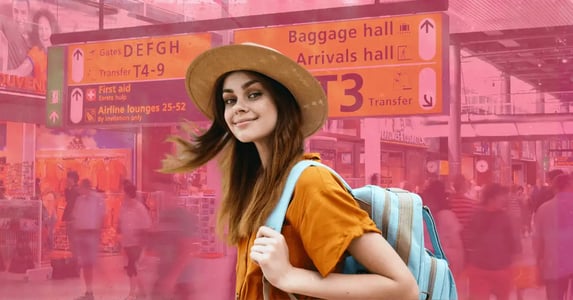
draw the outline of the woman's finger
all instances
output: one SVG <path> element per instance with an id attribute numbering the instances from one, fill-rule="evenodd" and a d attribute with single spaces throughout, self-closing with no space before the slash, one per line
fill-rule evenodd
<path id="1" fill-rule="evenodd" d="M 252 259 L 258 264 L 265 261 L 270 259 L 271 251 L 268 246 L 264 246 L 259 245 L 251 247 L 250 254 L 251 259 Z"/>
<path id="2" fill-rule="evenodd" d="M 278 232 L 271 228 L 266 226 L 260 226 L 257 232 L 257 237 L 276 237 L 281 235 L 280 232 Z"/>
<path id="3" fill-rule="evenodd" d="M 268 253 L 269 251 L 270 250 L 266 248 L 268 247 L 264 245 L 253 245 L 251 248 L 251 252 L 264 253 Z"/>
<path id="4" fill-rule="evenodd" d="M 253 244 L 254 245 L 269 245 L 277 243 L 275 238 L 265 237 L 258 237 L 260 238 L 256 238 Z"/>
<path id="5" fill-rule="evenodd" d="M 256 252 L 251 251 L 249 255 L 252 261 L 253 261 L 258 265 L 260 265 L 260 261 L 264 260 L 263 259 L 263 254 Z"/>

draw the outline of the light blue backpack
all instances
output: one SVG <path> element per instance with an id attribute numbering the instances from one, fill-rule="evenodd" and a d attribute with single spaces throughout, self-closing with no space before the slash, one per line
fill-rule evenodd
<path id="1" fill-rule="evenodd" d="M 371 185 L 353 189 L 344 181 L 342 177 L 329 167 L 316 161 L 304 160 L 295 165 L 289 175 L 279 202 L 267 221 L 266 225 L 280 232 L 283 224 L 286 212 L 293 193 L 296 182 L 306 168 L 312 166 L 325 168 L 338 177 L 364 210 L 368 212 L 384 236 L 408 266 L 416 279 L 419 287 L 421 300 L 454 300 L 458 299 L 455 283 L 439 240 L 433 218 L 428 208 L 422 205 L 422 199 L 417 195 L 401 189 L 386 189 Z M 354 258 L 348 257 L 345 262 L 344 272 L 349 274 L 368 273 Z M 424 247 L 424 221 L 428 231 L 434 251 L 434 254 Z"/>

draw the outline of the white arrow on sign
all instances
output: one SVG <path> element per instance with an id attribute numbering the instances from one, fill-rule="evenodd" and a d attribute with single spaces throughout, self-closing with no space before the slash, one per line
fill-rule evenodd
<path id="1" fill-rule="evenodd" d="M 433 109 L 436 105 L 437 100 L 436 95 L 437 84 L 436 73 L 433 68 L 424 68 L 419 72 L 419 77 L 418 102 L 420 107 L 424 110 L 429 110 Z"/>
<path id="2" fill-rule="evenodd" d="M 79 48 L 76 48 L 71 51 L 72 59 L 71 58 L 72 64 L 72 72 L 71 77 L 74 82 L 78 83 L 82 81 L 84 76 L 84 54 L 83 50 Z"/>
<path id="3" fill-rule="evenodd" d="M 84 94 L 82 89 L 80 88 L 75 88 L 71 91 L 70 98 L 70 120 L 75 124 L 77 124 L 81 122 L 83 118 L 83 110 Z"/>
<path id="4" fill-rule="evenodd" d="M 431 60 L 435 57 L 436 53 L 437 45 L 436 22 L 431 18 L 424 18 L 420 23 L 418 28 L 419 32 L 418 38 L 419 40 L 418 50 L 420 58 L 424 60 Z"/>
<path id="5" fill-rule="evenodd" d="M 52 123 L 56 123 L 56 122 L 59 118 L 59 116 L 57 112 L 56 111 L 52 111 L 52 112 L 49 117 L 49 119 L 50 119 Z"/>

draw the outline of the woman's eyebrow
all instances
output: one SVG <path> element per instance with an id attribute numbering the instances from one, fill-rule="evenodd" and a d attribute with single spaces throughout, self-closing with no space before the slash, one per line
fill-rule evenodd
<path id="1" fill-rule="evenodd" d="M 244 89 L 245 89 L 252 85 L 256 83 L 259 83 L 260 81 L 256 79 L 254 79 L 246 82 L 241 86 L 243 90 Z M 231 93 L 235 92 L 233 90 L 228 88 L 225 88 L 221 91 L 224 93 L 229 92 L 227 93 Z"/>

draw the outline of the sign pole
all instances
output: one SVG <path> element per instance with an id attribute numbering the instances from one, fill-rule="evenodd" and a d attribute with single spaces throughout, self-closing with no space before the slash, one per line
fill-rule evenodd
<path id="1" fill-rule="evenodd" d="M 104 4 L 104 0 L 99 0 L 99 4 L 98 19 L 99 27 L 98 25 L 99 30 L 103 30 L 104 28 L 104 20 L 105 16 L 104 11 L 105 7 Z"/>
<path id="2" fill-rule="evenodd" d="M 460 46 L 454 44 L 450 46 L 451 63 L 450 68 L 451 75 L 450 84 L 450 107 L 448 127 L 449 125 L 448 148 L 449 176 L 452 183 L 457 176 L 461 174 L 461 57 Z"/>

